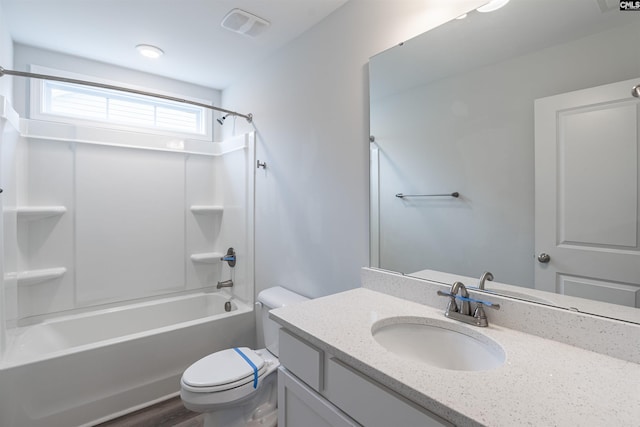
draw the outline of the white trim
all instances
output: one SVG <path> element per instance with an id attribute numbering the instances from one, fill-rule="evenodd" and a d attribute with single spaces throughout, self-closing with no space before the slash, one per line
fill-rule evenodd
<path id="1" fill-rule="evenodd" d="M 235 141 L 224 143 L 184 138 L 168 135 L 160 135 L 148 133 L 76 125 L 72 124 L 25 119 L 20 119 L 20 133 L 23 138 L 91 144 L 137 149 L 154 150 L 212 156 L 221 156 L 234 151 L 244 149 L 246 144 L 242 144 Z"/>
<path id="2" fill-rule="evenodd" d="M 43 111 L 43 96 L 45 80 L 37 79 L 30 79 L 29 88 L 29 117 L 33 119 L 69 123 L 79 125 L 122 130 L 176 136 L 193 139 L 213 141 L 213 114 L 211 110 L 203 108 L 203 120 L 204 134 L 192 133 L 169 130 L 108 122 L 50 114 Z M 121 82 L 108 80 L 90 76 L 49 68 L 33 64 L 29 66 L 30 72 L 80 80 L 91 80 L 96 82 L 110 85 L 121 86 L 144 91 L 151 91 L 151 88 L 127 84 Z M 163 95 L 184 98 L 184 95 L 153 89 L 153 92 Z M 188 97 L 195 102 L 213 105 L 209 100 Z"/>

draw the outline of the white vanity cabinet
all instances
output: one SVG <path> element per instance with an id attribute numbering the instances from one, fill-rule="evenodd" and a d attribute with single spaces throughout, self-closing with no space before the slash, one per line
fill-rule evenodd
<path id="1" fill-rule="evenodd" d="M 323 373 L 324 355 L 322 351 L 281 329 L 279 333 L 279 357 L 281 365 L 278 371 L 278 427 L 356 427 L 360 425 L 349 417 L 320 394 L 324 382 Z"/>
<path id="2" fill-rule="evenodd" d="M 450 427 L 454 425 L 416 405 L 352 368 L 340 360 L 308 343 L 289 331 L 281 329 L 279 339 L 279 355 L 281 366 L 278 375 L 279 427 L 297 427 L 354 426 L 377 427 L 402 426 L 438 427 Z"/>
<path id="3" fill-rule="evenodd" d="M 291 373 L 286 368 L 280 367 L 278 373 L 278 427 L 356 427 L 361 425 L 353 420 Z"/>

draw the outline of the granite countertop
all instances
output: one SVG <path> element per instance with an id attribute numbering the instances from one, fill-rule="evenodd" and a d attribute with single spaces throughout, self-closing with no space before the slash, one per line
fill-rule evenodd
<path id="1" fill-rule="evenodd" d="M 386 350 L 374 340 L 370 330 L 376 321 L 397 316 L 412 316 L 432 318 L 459 326 L 464 324 L 444 317 L 445 299 L 441 310 L 363 288 L 359 288 L 271 311 L 270 317 L 293 332 L 377 381 L 427 409 L 459 426 L 593 426 L 636 425 L 640 419 L 640 365 L 492 324 L 485 328 L 464 325 L 498 342 L 506 353 L 506 361 L 501 367 L 486 371 L 459 371 L 442 369 L 423 363 L 410 362 Z"/>

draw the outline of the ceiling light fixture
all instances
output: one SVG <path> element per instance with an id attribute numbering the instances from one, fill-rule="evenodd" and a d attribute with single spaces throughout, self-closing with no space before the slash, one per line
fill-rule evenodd
<path id="1" fill-rule="evenodd" d="M 141 55 L 146 57 L 149 58 L 156 59 L 163 55 L 164 51 L 161 49 L 155 46 L 144 44 L 140 44 L 136 46 L 136 48 Z"/>
<path id="2" fill-rule="evenodd" d="M 479 12 L 485 13 L 488 12 L 492 12 L 501 8 L 507 4 L 510 0 L 491 0 L 489 3 L 476 9 Z"/>

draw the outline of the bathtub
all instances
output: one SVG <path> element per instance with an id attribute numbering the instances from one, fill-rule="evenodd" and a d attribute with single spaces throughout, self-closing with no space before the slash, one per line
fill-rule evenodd
<path id="1" fill-rule="evenodd" d="M 191 363 L 208 354 L 226 348 L 243 345 L 253 346 L 255 334 L 253 307 L 236 300 L 232 300 L 232 311 L 225 312 L 224 305 L 230 298 L 224 293 L 198 293 L 59 317 L 9 331 L 9 346 L 0 364 L 0 426 L 21 427 L 52 427 L 91 426 L 176 395 L 180 388 L 179 382 L 181 374 Z"/>

